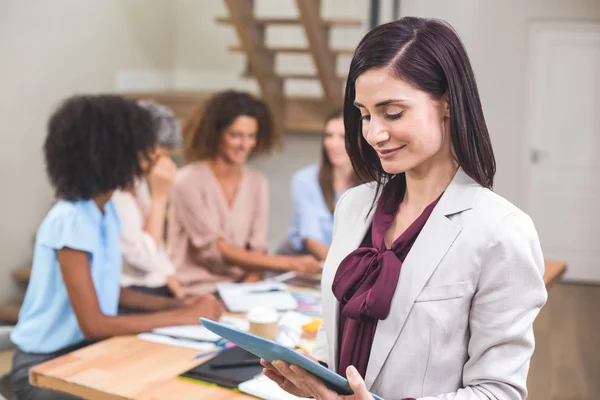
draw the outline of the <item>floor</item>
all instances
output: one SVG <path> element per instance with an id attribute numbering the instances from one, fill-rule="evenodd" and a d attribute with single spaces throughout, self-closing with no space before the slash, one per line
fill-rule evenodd
<path id="1" fill-rule="evenodd" d="M 600 286 L 560 284 L 551 288 L 548 302 L 535 322 L 536 338 L 536 350 L 532 360 L 529 376 L 529 400 L 596 400 L 600 398 Z M 0 352 L 0 375 L 10 370 L 11 352 Z"/>
<path id="2" fill-rule="evenodd" d="M 548 301 L 535 323 L 536 348 L 531 365 L 528 384 L 530 394 L 527 400 L 596 400 L 600 398 L 600 286 L 561 284 L 550 288 Z"/>

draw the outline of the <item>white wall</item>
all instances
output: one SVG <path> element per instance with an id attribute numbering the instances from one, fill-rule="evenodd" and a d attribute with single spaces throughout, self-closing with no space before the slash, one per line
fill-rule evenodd
<path id="1" fill-rule="evenodd" d="M 521 207 L 525 208 L 525 177 L 527 163 L 528 135 L 526 131 L 528 84 L 528 33 L 531 20 L 556 19 L 583 19 L 600 20 L 600 0 L 505 0 L 492 2 L 481 0 L 402 0 L 401 15 L 410 15 L 443 18 L 452 24 L 461 36 L 471 58 L 477 78 L 486 118 L 492 139 L 497 160 L 496 191 Z"/>
<path id="2" fill-rule="evenodd" d="M 1 186 L 4 195 L 0 197 L 0 255 L 0 303 L 13 296 L 16 289 L 9 272 L 30 262 L 33 238 L 38 225 L 51 205 L 53 198 L 44 170 L 41 148 L 45 134 L 45 123 L 50 112 L 61 98 L 77 92 L 114 91 L 117 71 L 124 69 L 170 69 L 174 58 L 174 11 L 169 0 L 28 0 L 0 0 L 0 133 Z"/>

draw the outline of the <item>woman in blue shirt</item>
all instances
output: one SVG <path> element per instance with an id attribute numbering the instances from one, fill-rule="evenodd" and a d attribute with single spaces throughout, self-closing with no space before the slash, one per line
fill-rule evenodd
<path id="1" fill-rule="evenodd" d="M 29 385 L 28 372 L 32 366 L 67 353 L 92 341 L 118 335 L 134 334 L 169 325 L 197 324 L 199 317 L 219 318 L 220 304 L 211 296 L 200 296 L 183 301 L 136 292 L 120 286 L 122 259 L 120 244 L 121 221 L 111 198 L 114 190 L 128 188 L 154 158 L 156 136 L 150 114 L 135 103 L 116 96 L 75 96 L 65 101 L 50 119 L 44 149 L 47 173 L 59 199 L 42 222 L 36 236 L 31 277 L 18 322 L 10 338 L 16 344 L 11 377 L 14 390 L 20 400 L 73 398 Z M 118 305 L 151 312 L 143 315 L 117 316 Z"/>
<path id="2" fill-rule="evenodd" d="M 293 211 L 288 240 L 293 252 L 311 254 L 321 261 L 326 258 L 332 238 L 333 218 L 333 212 L 335 205 L 341 194 L 358 182 L 345 148 L 345 134 L 342 110 L 337 110 L 326 118 L 324 129 L 320 164 L 315 164 L 302 168 L 293 175 L 291 183 L 291 195 L 293 206 Z"/>

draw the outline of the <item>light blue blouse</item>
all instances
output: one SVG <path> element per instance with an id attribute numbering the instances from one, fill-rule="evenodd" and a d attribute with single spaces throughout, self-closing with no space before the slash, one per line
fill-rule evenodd
<path id="1" fill-rule="evenodd" d="M 106 315 L 113 316 L 117 314 L 119 297 L 122 262 L 120 243 L 121 222 L 112 200 L 105 205 L 103 214 L 93 200 L 84 200 L 73 202 L 61 200 L 54 205 L 38 229 L 35 243 L 31 277 L 19 316 L 19 320 L 11 336 L 12 341 L 24 352 L 37 353 L 51 353 L 83 341 L 84 337 L 72 308 L 57 258 L 56 250 L 66 248 L 88 252 L 92 278 L 101 310 Z"/>
<path id="2" fill-rule="evenodd" d="M 291 194 L 293 210 L 288 239 L 293 249 L 302 253 L 306 251 L 304 241 L 308 238 L 319 241 L 329 246 L 332 242 L 333 216 L 328 208 L 318 181 L 319 167 L 317 163 L 303 168 L 298 171 L 292 176 L 291 185 Z M 342 193 L 336 193 L 336 201 L 340 197 Z"/>

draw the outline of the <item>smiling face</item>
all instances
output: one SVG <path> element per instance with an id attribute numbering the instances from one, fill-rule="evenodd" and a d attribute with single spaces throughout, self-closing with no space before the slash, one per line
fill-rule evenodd
<path id="1" fill-rule="evenodd" d="M 386 69 L 373 69 L 365 72 L 356 79 L 355 86 L 356 91 L 355 104 L 360 111 L 362 122 L 362 135 L 378 154 L 384 171 L 389 174 L 397 174 L 411 170 L 415 170 L 453 159 L 449 134 L 448 113 L 445 96 L 438 100 L 433 98 L 426 92 L 418 89 L 406 82 L 391 76 Z"/>
<path id="2" fill-rule="evenodd" d="M 224 131 L 222 135 L 220 150 L 220 157 L 228 163 L 241 165 L 246 163 L 257 143 L 258 125 L 256 118 L 242 115 L 237 117 Z"/>

